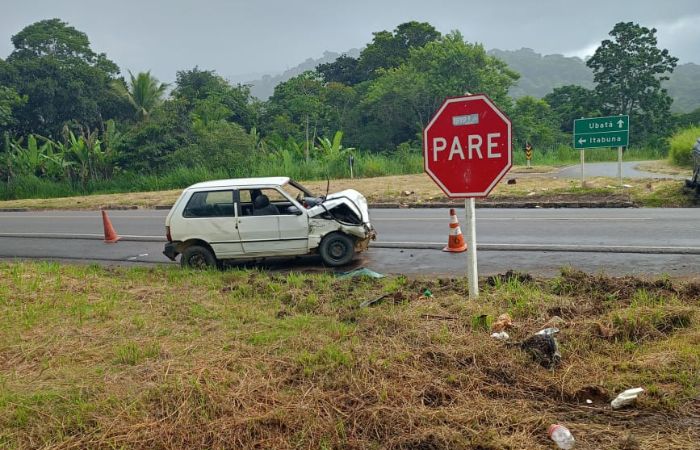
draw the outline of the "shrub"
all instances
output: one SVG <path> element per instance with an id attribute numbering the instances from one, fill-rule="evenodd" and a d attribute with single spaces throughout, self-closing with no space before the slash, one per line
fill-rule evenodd
<path id="1" fill-rule="evenodd" d="M 679 131 L 672 136 L 670 140 L 670 148 L 669 157 L 671 163 L 680 166 L 691 166 L 692 164 L 691 152 L 693 147 L 700 136 L 700 126 L 692 126 Z"/>

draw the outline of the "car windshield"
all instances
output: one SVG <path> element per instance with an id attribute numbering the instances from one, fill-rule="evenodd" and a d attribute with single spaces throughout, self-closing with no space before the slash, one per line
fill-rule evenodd
<path id="1" fill-rule="evenodd" d="M 297 198 L 312 197 L 314 196 L 310 191 L 300 184 L 294 180 L 290 180 L 289 183 L 285 184 L 281 186 L 283 190 L 293 198 Z"/>

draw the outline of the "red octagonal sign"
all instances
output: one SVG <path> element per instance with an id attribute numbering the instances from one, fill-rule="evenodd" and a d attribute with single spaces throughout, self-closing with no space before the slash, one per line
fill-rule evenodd
<path id="1" fill-rule="evenodd" d="M 425 171 L 450 198 L 486 197 L 512 166 L 511 121 L 486 95 L 481 94 L 446 99 L 425 128 L 423 134 L 423 142 Z"/>

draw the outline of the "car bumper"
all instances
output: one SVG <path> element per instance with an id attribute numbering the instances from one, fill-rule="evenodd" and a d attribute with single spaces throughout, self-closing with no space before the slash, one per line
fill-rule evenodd
<path id="1" fill-rule="evenodd" d="M 167 244 L 166 242 L 164 249 L 163 254 L 171 260 L 174 261 L 179 253 L 177 250 L 177 242 L 168 242 Z"/>
<path id="2" fill-rule="evenodd" d="M 375 229 L 370 225 L 365 225 L 365 231 L 366 229 L 365 237 L 360 239 L 356 239 L 355 244 L 355 251 L 359 253 L 360 252 L 367 250 L 369 246 L 369 242 L 376 239 L 377 234 Z"/>

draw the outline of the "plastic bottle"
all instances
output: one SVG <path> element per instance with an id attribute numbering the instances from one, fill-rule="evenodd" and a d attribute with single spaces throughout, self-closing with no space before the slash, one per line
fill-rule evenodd
<path id="1" fill-rule="evenodd" d="M 496 339 L 498 340 L 505 341 L 509 339 L 509 335 L 507 332 L 503 331 L 499 332 L 496 332 L 491 334 L 491 337 Z"/>
<path id="2" fill-rule="evenodd" d="M 562 425 L 554 424 L 549 427 L 548 433 L 551 439 L 557 444 L 558 448 L 568 450 L 573 448 L 575 444 L 575 440 L 573 436 L 569 430 Z"/>
<path id="3" fill-rule="evenodd" d="M 642 388 L 632 388 L 624 391 L 617 396 L 611 403 L 612 409 L 618 409 L 631 404 L 634 403 L 640 393 L 645 390 Z"/>

